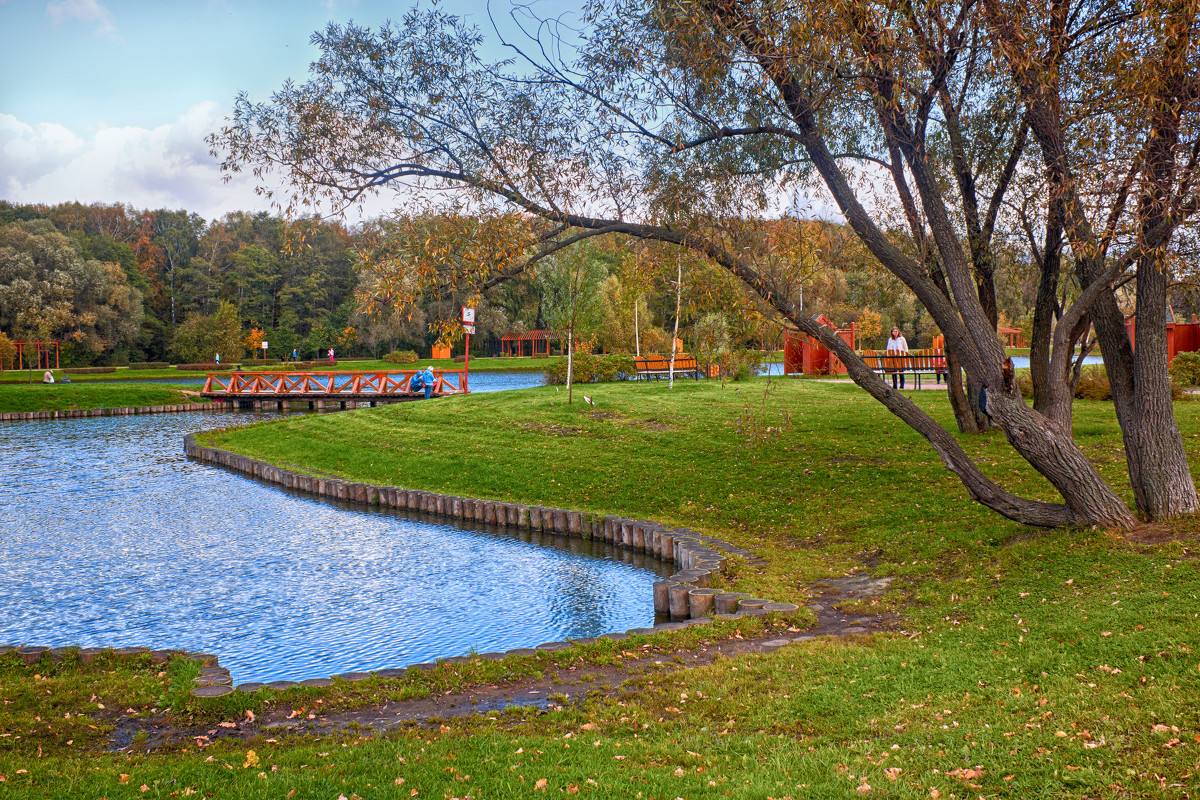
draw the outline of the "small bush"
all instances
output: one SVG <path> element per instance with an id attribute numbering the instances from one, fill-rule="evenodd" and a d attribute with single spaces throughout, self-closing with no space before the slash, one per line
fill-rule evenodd
<path id="1" fill-rule="evenodd" d="M 609 382 L 628 379 L 637 375 L 633 357 L 627 354 L 609 354 L 598 356 L 584 352 L 578 352 L 574 357 L 572 378 L 574 383 Z M 547 384 L 558 385 L 566 385 L 567 362 L 564 358 L 544 373 Z"/>
<path id="2" fill-rule="evenodd" d="M 743 381 L 761 373 L 761 366 L 763 355 L 759 350 L 740 350 L 721 353 L 718 358 L 721 374 L 735 381 Z"/>
<path id="3" fill-rule="evenodd" d="M 1200 352 L 1183 352 L 1176 355 L 1169 369 L 1173 381 L 1183 387 L 1193 387 L 1200 386 Z"/>
<path id="4" fill-rule="evenodd" d="M 1082 371 L 1074 396 L 1077 399 L 1112 401 L 1111 385 L 1102 366 L 1092 366 Z M 1017 375 L 1017 384 L 1023 397 L 1027 399 L 1033 399 L 1033 386 L 1031 376 L 1026 372 Z M 1176 400 L 1183 396 L 1183 385 L 1172 371 L 1171 391 L 1172 399 Z"/>
<path id="5" fill-rule="evenodd" d="M 171 366 L 169 362 L 132 362 L 128 365 L 130 370 L 146 370 L 169 369 Z"/>
<path id="6" fill-rule="evenodd" d="M 395 350 L 385 356 L 383 360 L 390 363 L 401 364 L 408 364 L 418 362 L 418 356 L 416 352 L 411 350 Z"/>
<path id="7" fill-rule="evenodd" d="M 1076 399 L 1103 400 L 1112 400 L 1111 386 L 1103 367 L 1092 367 L 1082 371 L 1075 393 Z"/>
<path id="8" fill-rule="evenodd" d="M 612 382 L 636 377 L 636 369 L 633 356 L 622 353 L 612 353 L 598 357 L 595 373 L 595 379 L 599 382 Z"/>
<path id="9" fill-rule="evenodd" d="M 214 362 L 200 362 L 202 363 L 179 364 L 175 365 L 175 369 L 181 371 L 211 371 L 228 370 L 233 367 L 228 364 L 224 365 Z"/>
<path id="10" fill-rule="evenodd" d="M 116 371 L 116 367 L 109 366 L 107 367 L 84 367 L 68 368 L 61 370 L 67 374 L 75 374 L 79 375 L 92 374 L 101 374 L 112 373 Z"/>

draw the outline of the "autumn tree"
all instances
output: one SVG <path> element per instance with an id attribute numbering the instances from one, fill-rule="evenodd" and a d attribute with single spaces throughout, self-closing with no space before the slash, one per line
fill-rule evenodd
<path id="1" fill-rule="evenodd" d="M 612 0 L 587 5 L 580 33 L 555 42 L 556 24 L 535 25 L 537 41 L 510 43 L 515 59 L 496 65 L 479 60 L 480 32 L 437 9 L 412 11 L 399 23 L 376 30 L 333 24 L 312 38 L 321 51 L 308 83 L 286 85 L 266 104 L 239 97 L 228 125 L 211 140 L 226 170 L 282 171 L 297 203 L 352 203 L 374 190 L 455 189 L 481 208 L 510 208 L 541 223 L 543 240 L 565 241 L 613 233 L 688 248 L 739 279 L 779 315 L 835 352 L 857 384 L 921 435 L 975 499 L 1009 518 L 1030 524 L 1132 526 L 1137 520 L 1117 489 L 1105 481 L 1071 437 L 1065 379 L 1072 332 L 1089 316 L 1109 372 L 1138 516 L 1152 520 L 1198 509 L 1172 407 L 1166 368 L 1166 254 L 1200 202 L 1195 173 L 1200 155 L 1196 2 L 1149 0 L 1135 7 L 1116 2 L 973 0 L 916 4 L 892 1 Z M 781 197 L 818 181 L 869 253 L 910 290 L 940 330 L 969 390 L 952 395 L 961 425 L 981 415 L 1058 491 L 1061 503 L 1018 496 L 994 482 L 939 423 L 873 373 L 847 345 L 804 313 L 795 295 L 772 278 L 762 242 L 741 237 L 730 221 L 780 216 Z M 1003 219 L 1007 187 L 1021 170 L 1037 170 L 1046 184 L 1041 242 L 1052 242 L 1050 273 L 1069 251 L 1078 293 L 1056 318 L 1037 322 L 1050 341 L 1051 399 L 1040 412 L 1024 404 L 996 333 L 992 236 Z M 1115 293 L 1129 278 L 1136 281 L 1136 352 L 1127 336 Z"/>
<path id="2" fill-rule="evenodd" d="M 590 341 L 604 321 L 601 285 L 607 273 L 592 247 L 580 246 L 560 253 L 542 262 L 537 276 L 545 288 L 545 315 L 550 328 L 564 337 L 567 360 L 566 384 L 569 404 L 573 403 L 573 371 L 575 351 L 581 340 Z"/>
<path id="3" fill-rule="evenodd" d="M 124 271 L 117 263 L 83 259 L 74 240 L 60 233 L 46 220 L 30 220 L 0 227 L 0 326 L 20 338 L 64 341 L 67 355 L 84 361 L 131 340 L 140 326 L 143 313 L 141 294 L 127 283 Z"/>

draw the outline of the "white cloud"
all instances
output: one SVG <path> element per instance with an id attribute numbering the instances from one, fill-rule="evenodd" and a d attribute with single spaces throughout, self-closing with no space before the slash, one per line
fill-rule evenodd
<path id="1" fill-rule="evenodd" d="M 86 135 L 54 123 L 27 124 L 11 114 L 0 113 L 0 198 L 15 203 L 53 204 L 72 201 L 128 204 L 140 209 L 186 209 L 211 220 L 233 211 L 273 211 L 269 200 L 256 194 L 254 178 L 247 170 L 225 183 L 217 161 L 210 155 L 205 138 L 224 124 L 226 110 L 212 100 L 196 104 L 171 123 L 152 128 L 103 126 Z M 351 222 L 381 214 L 398 204 L 394 196 L 369 199 L 365 209 L 348 209 L 347 216 Z"/>
<path id="2" fill-rule="evenodd" d="M 86 137 L 57 124 L 27 124 L 13 116 L 0 113 L 0 197 L 16 203 L 102 202 L 127 203 L 139 208 L 185 208 L 212 219 L 235 209 L 255 210 L 268 209 L 267 201 L 255 195 L 249 176 L 237 176 L 230 184 L 224 184 L 217 163 L 209 154 L 204 138 L 221 124 L 223 113 L 215 102 L 196 104 L 174 122 L 153 128 L 125 127 L 102 127 Z"/>
<path id="3" fill-rule="evenodd" d="M 111 36 L 116 36 L 116 29 L 110 12 L 104 4 L 98 0 L 53 0 L 46 5 L 46 14 L 56 26 L 75 21 L 93 24 L 95 32 L 102 35 Z"/>

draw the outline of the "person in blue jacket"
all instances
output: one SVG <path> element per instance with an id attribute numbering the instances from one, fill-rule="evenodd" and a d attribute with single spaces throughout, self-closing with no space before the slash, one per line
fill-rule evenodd
<path id="1" fill-rule="evenodd" d="M 410 381 L 409 392 L 415 392 L 423 389 L 425 399 L 430 399 L 436 382 L 436 379 L 431 366 L 427 366 L 423 372 L 417 372 Z"/>

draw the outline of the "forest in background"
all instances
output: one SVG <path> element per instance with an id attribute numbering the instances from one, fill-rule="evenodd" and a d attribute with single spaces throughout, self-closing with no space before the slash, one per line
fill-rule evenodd
<path id="1" fill-rule="evenodd" d="M 376 278 L 368 255 L 404 228 L 413 231 L 413 220 L 371 222 L 354 228 L 314 217 L 289 220 L 263 213 L 235 212 L 212 222 L 184 210 L 139 210 L 120 204 L 18 205 L 0 201 L 0 331 L 10 339 L 60 340 L 65 364 L 79 366 L 161 361 L 210 362 L 218 351 L 226 362 L 263 355 L 258 343 L 268 341 L 267 358 L 320 357 L 332 346 L 339 357 L 378 357 L 395 350 L 412 350 L 425 357 L 436 342 L 463 348 L 455 320 L 459 304 L 477 307 L 473 354 L 498 355 L 503 334 L 559 327 L 565 254 L 479 293 L 449 287 L 436 294 L 425 292 L 399 310 L 367 310 Z M 583 264 L 585 326 L 575 334 L 581 349 L 668 354 L 679 300 L 678 329 L 686 350 L 712 353 L 741 348 L 774 348 L 780 345 L 780 327 L 771 311 L 723 272 L 690 256 L 685 266 L 667 257 L 639 257 L 635 244 L 612 236 L 582 245 L 573 262 Z M 806 311 L 825 314 L 839 325 L 858 322 L 864 347 L 879 346 L 893 324 L 902 328 L 912 347 L 927 345 L 936 332 L 929 316 L 906 288 L 877 263 L 843 225 L 784 218 L 767 224 L 762 235 L 778 239 L 779 270 L 802 289 Z M 1035 278 L 1019 247 L 1001 251 L 997 284 L 1002 325 L 1029 326 Z M 447 232 L 442 220 L 422 218 L 417 222 Z M 1188 297 L 1179 297 L 1176 312 L 1192 313 Z"/>

